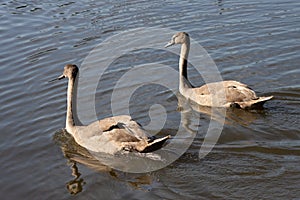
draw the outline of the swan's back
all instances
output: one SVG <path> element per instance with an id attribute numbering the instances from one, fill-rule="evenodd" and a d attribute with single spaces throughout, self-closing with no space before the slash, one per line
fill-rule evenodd
<path id="1" fill-rule="evenodd" d="M 147 136 L 146 132 L 142 129 L 140 125 L 129 116 L 127 115 L 119 115 L 121 116 L 116 116 L 103 119 L 102 119 L 98 121 L 99 125 L 99 128 L 105 132 L 115 129 L 125 130 L 126 134 L 139 139 L 146 138 Z"/>
<path id="2" fill-rule="evenodd" d="M 223 86 L 226 96 L 226 101 L 229 102 L 236 102 L 252 100 L 257 99 L 257 97 L 254 91 L 252 90 L 246 85 L 242 83 L 235 81 L 230 80 L 228 81 L 209 83 L 197 88 L 193 88 L 194 92 L 198 94 L 199 95 L 214 95 L 222 91 L 218 88 Z"/>
<path id="3" fill-rule="evenodd" d="M 225 96 L 224 102 L 220 101 L 219 107 L 229 107 L 235 105 L 242 108 L 249 108 L 253 105 L 258 103 L 262 103 L 267 100 L 273 97 L 257 97 L 256 93 L 250 88 L 245 84 L 239 82 L 237 81 L 229 80 L 227 81 L 211 83 L 206 84 L 198 88 L 192 88 L 193 92 L 193 98 L 202 105 L 208 106 L 212 106 L 212 99 L 214 96 L 218 98 L 222 97 L 222 91 L 218 88 L 223 87 L 224 88 Z"/>
<path id="4" fill-rule="evenodd" d="M 87 126 L 76 126 L 75 131 L 78 133 L 76 137 L 74 137 L 77 143 L 91 151 L 98 152 L 102 152 L 112 154 L 114 154 L 123 150 L 132 151 L 145 152 L 154 151 L 162 147 L 163 143 L 171 136 L 167 136 L 159 139 L 150 139 L 147 134 L 138 123 L 132 120 L 130 116 L 122 115 L 124 116 L 116 116 L 107 118 L 94 122 Z"/>

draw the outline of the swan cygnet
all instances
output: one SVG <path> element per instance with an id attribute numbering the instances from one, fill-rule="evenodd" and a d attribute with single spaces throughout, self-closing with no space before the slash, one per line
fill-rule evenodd
<path id="1" fill-rule="evenodd" d="M 52 81 L 68 78 L 67 101 L 66 128 L 65 128 L 68 133 L 70 133 L 78 144 L 87 149 L 96 152 L 100 152 L 112 154 L 122 151 L 134 151 L 144 153 L 151 152 L 159 149 L 162 147 L 166 140 L 170 138 L 169 135 L 161 138 L 149 137 L 143 128 L 128 115 L 114 116 L 96 121 L 86 126 L 75 126 L 72 110 L 72 100 L 75 80 L 79 70 L 77 66 L 72 64 L 67 64 L 64 68 L 63 74 Z"/>
<path id="2" fill-rule="evenodd" d="M 168 47 L 177 44 L 181 44 L 181 49 L 179 63 L 179 91 L 184 97 L 193 101 L 198 104 L 203 106 L 216 107 L 236 107 L 244 109 L 248 109 L 261 108 L 266 101 L 272 99 L 274 96 L 262 97 L 257 97 L 256 93 L 246 85 L 237 81 L 231 80 L 209 83 L 204 85 L 200 87 L 193 87 L 188 80 L 187 71 L 187 66 L 188 58 L 190 47 L 190 40 L 189 35 L 185 32 L 179 32 L 174 35 L 169 43 L 164 47 Z"/>

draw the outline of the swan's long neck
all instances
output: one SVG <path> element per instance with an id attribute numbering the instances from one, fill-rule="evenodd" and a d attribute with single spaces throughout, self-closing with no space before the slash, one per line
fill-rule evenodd
<path id="1" fill-rule="evenodd" d="M 187 41 L 181 45 L 181 50 L 179 64 L 179 70 L 180 74 L 179 79 L 179 89 L 181 93 L 184 89 L 185 88 L 190 88 L 191 86 L 190 82 L 188 81 L 187 68 L 187 64 L 189 51 L 190 47 L 190 42 L 188 38 Z"/>
<path id="2" fill-rule="evenodd" d="M 67 94 L 67 107 L 66 124 L 66 129 L 69 133 L 73 134 L 73 131 L 72 131 L 75 125 L 72 110 L 72 100 L 74 89 L 74 87 L 76 75 L 69 78 Z"/>

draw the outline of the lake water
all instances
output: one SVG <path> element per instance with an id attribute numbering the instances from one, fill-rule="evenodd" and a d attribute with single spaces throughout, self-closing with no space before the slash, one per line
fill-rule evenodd
<path id="1" fill-rule="evenodd" d="M 300 199 L 300 80 L 300 2 L 296 0 L 254 0 L 244 1 L 240 0 L 166 1 L 65 1 L 9 1 L 3 0 L 0 7 L 1 57 L 0 102 L 1 107 L 0 138 L 0 191 L 1 199 L 176 199 Z M 187 114 L 190 120 L 201 121 L 193 127 L 195 137 L 189 149 L 173 163 L 157 171 L 145 173 L 128 173 L 113 169 L 100 163 L 90 155 L 88 151 L 75 144 L 71 137 L 62 130 L 65 125 L 66 95 L 66 81 L 50 83 L 47 82 L 61 74 L 65 64 L 73 63 L 81 67 L 84 60 L 95 47 L 112 36 L 137 28 L 146 29 L 152 27 L 172 29 L 168 37 L 157 31 L 157 36 L 164 46 L 177 31 L 187 31 L 192 38 L 204 47 L 216 64 L 223 78 L 237 80 L 245 83 L 257 91 L 258 95 L 273 95 L 274 99 L 266 103 L 264 110 L 255 111 L 229 110 L 224 127 L 215 147 L 206 157 L 199 159 L 198 154 L 208 128 L 210 116 L 194 111 Z M 134 66 L 153 62 L 167 64 L 177 70 L 178 57 L 164 50 L 146 49 L 138 49 L 116 59 L 105 72 L 98 84 L 95 99 L 99 119 L 112 115 L 111 106 L 112 91 L 120 78 Z M 162 104 L 167 114 L 167 120 L 159 134 L 176 135 L 182 112 L 177 111 L 177 98 L 170 89 L 158 84 L 149 84 L 137 88 L 130 98 L 129 109 L 133 118 L 145 127 L 150 122 L 149 110 L 153 104 Z M 191 67 L 188 72 L 193 85 L 199 86 L 204 83 L 199 74 Z M 166 74 L 161 73 L 163 67 L 157 67 L 149 76 L 153 80 L 167 79 Z M 110 46 L 112 57 L 119 47 Z M 122 96 L 115 96 L 115 100 L 122 102 Z M 137 87 L 128 82 L 128 88 Z M 144 81 L 148 77 L 135 77 Z M 103 56 L 100 60 L 104 62 L 108 57 Z M 179 47 L 173 47 L 173 51 L 179 51 Z M 71 189 L 77 194 L 69 194 Z"/>

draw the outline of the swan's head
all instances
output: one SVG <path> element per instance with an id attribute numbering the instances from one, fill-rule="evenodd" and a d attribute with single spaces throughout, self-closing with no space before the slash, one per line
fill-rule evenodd
<path id="1" fill-rule="evenodd" d="M 68 65 L 65 65 L 64 69 L 63 74 L 55 79 L 51 80 L 50 82 L 57 80 L 60 80 L 67 77 L 70 78 L 75 78 L 78 72 L 78 67 L 76 65 L 70 64 L 66 64 Z"/>
<path id="2" fill-rule="evenodd" d="M 67 77 L 69 78 L 74 77 L 77 75 L 78 71 L 78 67 L 76 65 L 72 64 L 68 64 L 64 67 L 64 71 L 62 75 L 62 76 Z"/>
<path id="3" fill-rule="evenodd" d="M 188 43 L 189 41 L 189 37 L 188 33 L 184 32 L 179 32 L 174 35 L 173 36 L 171 40 L 165 47 L 167 47 L 171 46 L 175 44 L 181 44 Z"/>

